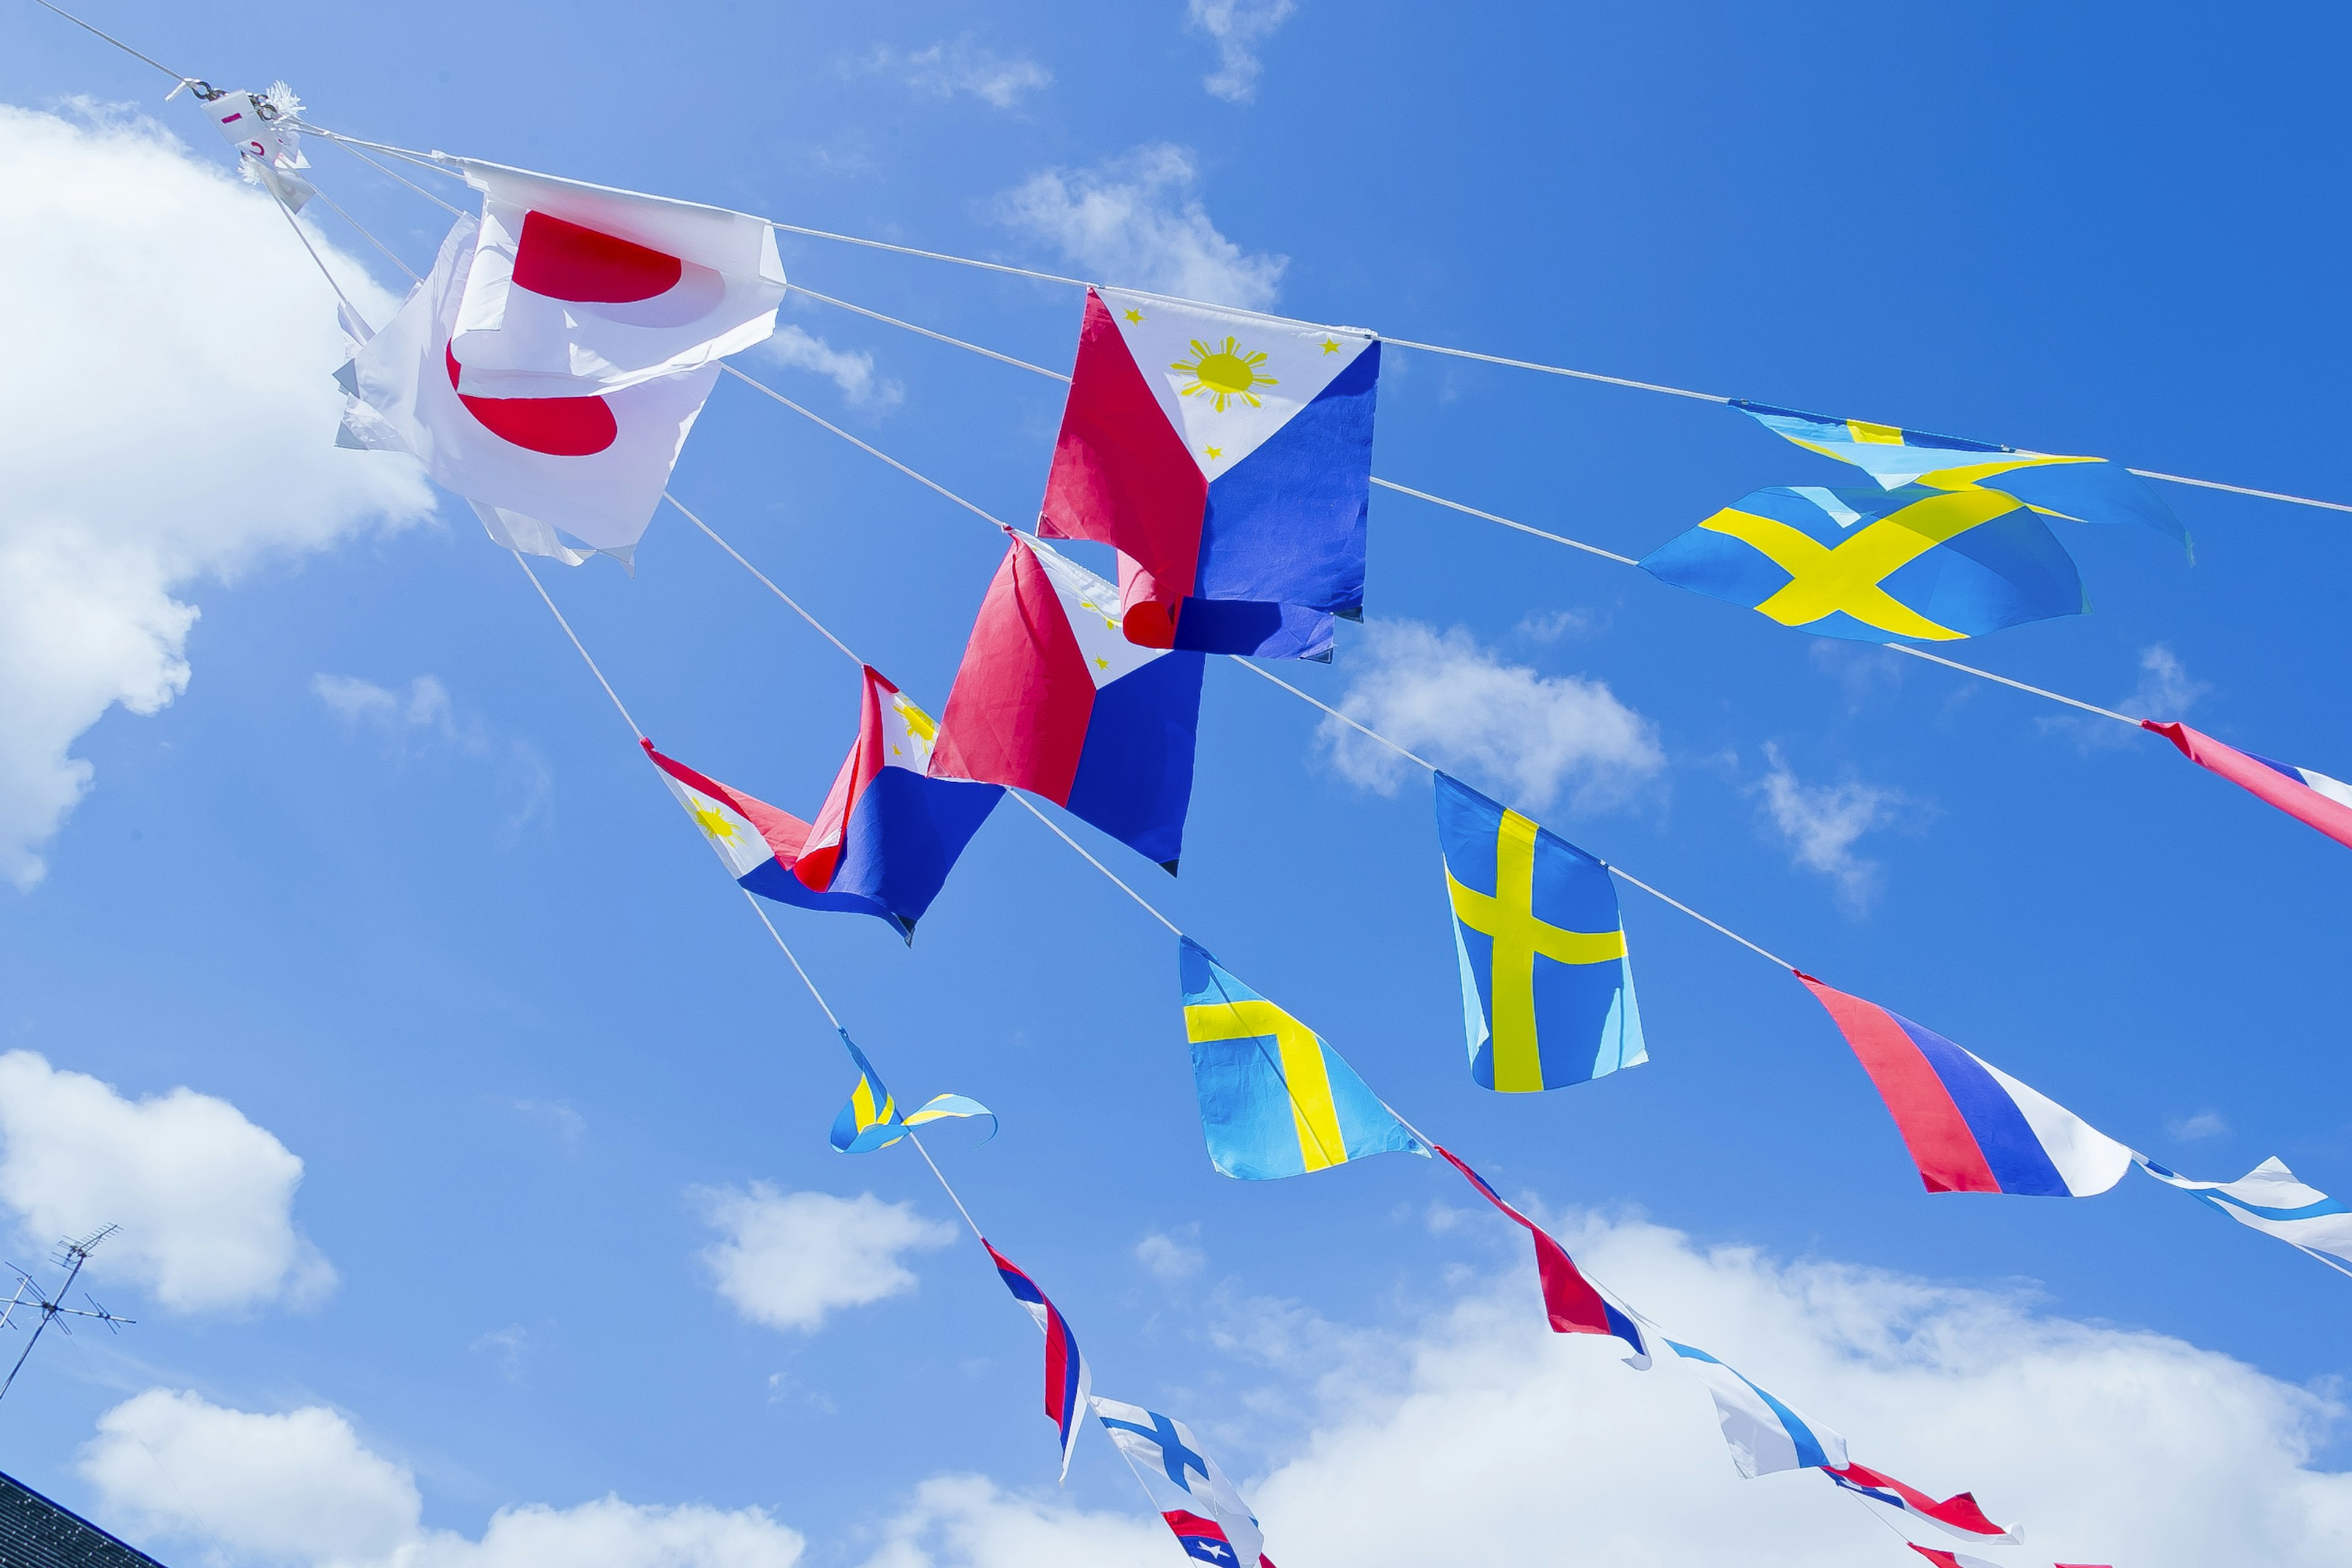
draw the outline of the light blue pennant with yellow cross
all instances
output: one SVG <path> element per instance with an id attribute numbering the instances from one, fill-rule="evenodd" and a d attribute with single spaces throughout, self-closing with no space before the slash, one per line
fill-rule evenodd
<path id="1" fill-rule="evenodd" d="M 1180 975 L 1204 1135 L 1216 1170 L 1238 1179 L 1271 1179 L 1318 1171 L 1370 1155 L 1390 1152 L 1429 1153 L 1346 1062 L 1309 1028 L 1231 975 L 1189 937 L 1180 944 Z"/>
<path id="2" fill-rule="evenodd" d="M 1759 489 L 1654 551 L 1639 564 L 1664 582 L 1752 609 L 1784 626 L 1854 640 L 1956 640 L 2035 620 L 2082 613 L 2088 607 L 2074 563 L 2045 524 L 2022 502 L 1994 489 L 1937 490 L 1915 484 L 1886 491 L 1798 487 Z"/>
<path id="3" fill-rule="evenodd" d="M 1443 773 L 1435 774 L 1437 825 L 1455 932 L 1472 1075 L 1479 1086 L 1503 1092 L 1535 1092 L 1587 1081 L 1647 1059 L 1613 881 L 1601 861 Z"/>
<path id="4" fill-rule="evenodd" d="M 1914 483 L 1946 491 L 1978 489 L 2005 492 L 2044 515 L 2087 522 L 2127 522 L 2147 527 L 2190 547 L 2189 531 L 2151 487 L 2123 465 L 2095 457 L 2044 454 L 1859 420 L 1841 419 L 1736 399 L 1731 405 L 1796 445 L 1865 469 L 1887 489 Z"/>
<path id="5" fill-rule="evenodd" d="M 990 1137 L 994 1135 L 998 1119 L 984 1106 L 967 1097 L 952 1094 L 939 1094 L 913 1111 L 901 1114 L 886 1085 L 845 1029 L 840 1037 L 859 1069 L 859 1079 L 831 1129 L 830 1141 L 838 1152 L 861 1153 L 885 1148 L 903 1138 L 912 1129 L 940 1119 L 985 1117 L 991 1121 Z"/>

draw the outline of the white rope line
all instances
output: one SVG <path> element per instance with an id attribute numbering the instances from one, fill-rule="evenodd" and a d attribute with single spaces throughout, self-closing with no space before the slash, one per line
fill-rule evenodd
<path id="1" fill-rule="evenodd" d="M 905 1133 L 907 1141 L 912 1143 L 976 1238 L 986 1249 L 988 1246 L 985 1237 L 969 1210 L 931 1156 L 917 1133 L 910 1127 Z"/>
<path id="2" fill-rule="evenodd" d="M 1557 543 L 1588 552 L 1622 564 L 1639 566 L 1639 561 L 1635 558 L 1543 530 L 1401 484 L 1375 477 L 1370 480 L 1372 484 Z"/>
<path id="3" fill-rule="evenodd" d="M 1017 788 L 1007 787 L 1006 793 L 1052 832 L 1093 866 L 1171 932 L 1181 937 L 1186 933 L 1179 926 L 1092 854 L 1044 813 Z"/>
<path id="4" fill-rule="evenodd" d="M 604 691 L 637 739 L 642 742 L 646 737 L 615 691 L 520 552 L 510 551 L 524 574 Z"/>
<path id="5" fill-rule="evenodd" d="M 48 0 L 34 0 L 38 5 L 167 75 L 183 86 L 201 80 L 173 71 L 151 57 L 133 47 Z"/>
<path id="6" fill-rule="evenodd" d="M 2252 497 L 2352 513 L 2352 504 L 2331 501 L 2140 468 L 2128 468 L 2129 472 L 2141 477 Z"/>
<path id="7" fill-rule="evenodd" d="M 370 157 L 346 138 L 331 136 L 326 139 L 352 157 L 381 174 L 416 193 L 451 215 L 461 217 L 472 216 L 392 169 Z"/>
<path id="8" fill-rule="evenodd" d="M 722 361 L 719 368 L 776 401 L 887 464 L 951 501 L 1003 530 L 1010 526 L 982 508 L 950 490 L 825 419 L 781 393 Z"/>
<path id="9" fill-rule="evenodd" d="M 323 190 L 313 183 L 311 187 L 314 195 L 379 250 L 401 271 L 415 282 L 422 282 L 422 277 L 397 254 L 350 215 Z"/>
<path id="10" fill-rule="evenodd" d="M 1727 396 L 1585 371 L 1394 338 L 1382 340 L 1396 346 L 1561 376 L 1678 396 L 1726 405 L 1735 400 Z"/>
<path id="11" fill-rule="evenodd" d="M 293 212 L 274 190 L 268 190 L 273 204 L 285 218 L 296 237 L 338 299 L 352 318 L 365 323 L 365 318 L 358 310 L 300 226 Z"/>
<path id="12" fill-rule="evenodd" d="M 861 247 L 1081 288 L 1092 287 L 1087 280 L 1009 265 L 981 260 L 785 223 L 769 218 L 770 226 L 779 230 Z"/>
<path id="13" fill-rule="evenodd" d="M 1232 663 L 1270 682 L 1396 752 L 1433 774 L 1441 771 L 1435 764 L 1338 709 L 1324 702 L 1246 658 L 1234 657 Z"/>
<path id="14" fill-rule="evenodd" d="M 840 638 L 711 529 L 701 518 L 665 489 L 664 499 L 811 626 L 852 661 L 863 668 L 866 662 Z"/>
<path id="15" fill-rule="evenodd" d="M 952 336 L 841 300 L 794 283 L 789 286 L 791 291 L 856 314 L 919 334 L 1064 384 L 1071 382 L 1070 376 Z"/>
<path id="16" fill-rule="evenodd" d="M 789 962 L 830 1024 L 837 1030 L 843 1028 L 839 1019 L 790 946 L 782 937 L 757 897 L 747 889 L 739 889 L 755 913 Z"/>
<path id="17" fill-rule="evenodd" d="M 1759 945 L 1627 872 L 1613 863 L 1604 861 L 1603 865 L 1612 875 L 1687 915 L 1761 956 L 1781 969 L 1794 973 L 1796 967 Z"/>
<path id="18" fill-rule="evenodd" d="M 1889 649 L 2006 686 L 2139 729 L 2141 721 L 2103 707 L 2063 695 L 1983 669 L 1957 662 L 1910 645 L 1891 642 L 1880 645 Z"/>

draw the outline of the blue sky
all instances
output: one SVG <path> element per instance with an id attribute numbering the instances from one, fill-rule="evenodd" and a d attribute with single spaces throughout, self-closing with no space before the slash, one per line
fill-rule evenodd
<path id="1" fill-rule="evenodd" d="M 1 1177 L 20 1263 L 74 1202 L 149 1204 L 180 1133 L 231 1161 L 219 1204 L 267 1212 L 236 1238 L 195 1198 L 155 1209 L 100 1293 L 142 1322 L 125 1339 L 47 1345 L 16 1389 L 0 1467 L 142 1537 L 168 1560 L 376 1562 L 403 1542 L 530 1555 L 523 1507 L 764 1510 L 732 1563 L 1176 1560 L 1103 1444 L 1053 1500 L 1032 1336 L 909 1151 L 845 1161 L 823 1134 L 850 1082 L 819 1013 L 650 774 L 625 729 L 501 552 L 390 459 L 330 451 L 328 303 L 282 224 L 136 132 L 20 121 L 0 196 L 44 216 L 7 277 L 61 308 L 14 389 L 11 461 L 38 478 L 0 523 L 36 636 L 0 637 L 0 1042 L 55 1071 L 19 1071 Z M 2333 371 L 2347 346 L 2332 12 L 2259 27 L 2186 6 L 1979 7 L 1855 25 L 1836 6 L 406 7 L 283 13 L 121 3 L 100 23 L 215 84 L 294 84 L 320 123 L 819 226 L 1149 287 L 1223 281 L 1256 303 L 1407 337 L 2305 494 L 2352 498 Z M 1211 669 L 1183 877 L 1110 861 L 1258 991 L 1310 1022 L 1415 1121 L 1528 1197 L 1654 1315 L 1937 1492 L 1972 1486 L 2043 1551 L 2184 1563 L 2263 1530 L 2279 1563 L 2340 1561 L 2349 1449 L 2340 1440 L 2341 1279 L 2137 1177 L 2077 1204 L 1922 1194 L 1878 1101 L 1819 1007 L 1769 964 L 1636 892 L 1626 895 L 1653 1061 L 1602 1083 L 1526 1100 L 1475 1089 L 1463 1058 L 1427 786 L 1322 735 L 1304 705 L 1232 668 Z M 2158 742 L 1870 648 L 1825 645 L 1640 574 L 1389 494 L 1375 496 L 1368 613 L 1328 670 L 1283 671 L 1418 735 L 1496 795 L 1822 976 L 1957 1039 L 2166 1163 L 2210 1179 L 2282 1157 L 2331 1192 L 2351 1189 L 2340 851 Z M 1414 1161 L 1244 1185 L 1210 1169 L 1192 1104 L 1171 939 L 1021 812 L 1000 811 L 908 951 L 877 922 L 778 911 L 815 977 L 902 1096 L 954 1089 L 1004 1118 L 984 1146 L 954 1129 L 933 1145 L 993 1238 L 1077 1323 L 1104 1394 L 1174 1410 L 1256 1486 L 1285 1565 L 1391 1560 L 1425 1526 L 1498 1560 L 1880 1562 L 1905 1555 L 1808 1477 L 1739 1482 L 1696 1389 L 1543 1341 L 1521 1241 Z M 2177 489 L 2195 566 L 2153 534 L 2072 528 L 2095 613 L 1998 634 L 1960 657 L 2337 773 L 2352 768 L 2339 515 Z M 1846 482 L 1720 407 L 1391 350 L 1374 466 L 1382 476 L 1637 555 L 1751 488 Z M 936 711 L 1000 544 L 970 516 L 734 384 L 712 398 L 674 488 L 740 550 Z M 666 751 L 804 814 L 851 736 L 846 663 L 675 516 L 648 535 L 634 579 L 601 562 L 541 571 L 637 718 Z M 1059 388 L 805 300 L 741 363 L 1002 517 L 1031 515 L 1051 449 Z M 1049 365 L 1066 365 L 1075 290 L 784 236 L 787 267 L 811 287 Z M 813 1328 L 720 1290 L 707 1252 L 755 1184 L 911 1208 L 857 1212 L 900 1239 Z M 201 1421 L 268 1415 L 379 1522 L 351 1541 L 264 1529 L 221 1510 Z M 131 105 L 226 168 L 163 79 L 25 6 L 0 62 L 0 100 Z M 1495 1446 L 1565 1475 L 1632 1446 L 1653 1489 L 1564 1484 L 1516 1512 L 1450 1480 L 1445 1454 Z M 336 150 L 312 148 L 320 186 L 421 270 L 446 216 Z M 239 1114 L 103 1143 L 140 1102 L 184 1087 Z M 93 769 L 88 795 L 45 831 L 61 745 Z M 313 210 L 339 261 L 405 283 L 332 214 Z M 1351 1521 L 1411 1489 L 1394 1539 L 1351 1544 Z M 25 584 L 59 538 L 85 552 L 37 599 Z M 80 200 L 57 195 L 76 136 L 91 153 Z M 58 1199 L 33 1171 L 118 1173 Z"/>

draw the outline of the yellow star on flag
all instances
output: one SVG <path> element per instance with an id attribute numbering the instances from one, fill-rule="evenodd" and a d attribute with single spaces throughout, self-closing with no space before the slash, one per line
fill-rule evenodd
<path id="1" fill-rule="evenodd" d="M 1124 312 L 1125 319 L 1131 324 L 1140 324 L 1144 319 L 1139 310 L 1130 308 Z"/>
<path id="2" fill-rule="evenodd" d="M 1220 459 L 1223 455 L 1223 448 L 1213 446 L 1204 446 L 1203 452 L 1206 457 L 1212 459 Z"/>
<path id="3" fill-rule="evenodd" d="M 1340 346 L 1336 340 L 1328 339 L 1320 345 L 1326 355 L 1339 352 Z"/>

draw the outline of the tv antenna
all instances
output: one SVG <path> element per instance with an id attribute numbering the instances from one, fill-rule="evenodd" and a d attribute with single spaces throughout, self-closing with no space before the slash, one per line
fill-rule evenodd
<path id="1" fill-rule="evenodd" d="M 54 1296 L 46 1291 L 31 1275 L 11 1264 L 6 1266 L 18 1276 L 19 1283 L 5 1308 L 0 1308 L 0 1328 L 15 1327 L 14 1313 L 20 1306 L 37 1310 L 39 1319 L 32 1327 L 30 1339 L 5 1377 L 0 1381 L 0 1398 L 4 1398 L 43 1332 L 54 1321 L 61 1332 L 71 1335 L 66 1318 L 82 1318 L 103 1323 L 112 1331 L 136 1321 L 112 1314 L 85 1290 L 89 1310 L 67 1306 L 64 1300 L 94 1248 L 120 1230 L 110 1223 L 85 1237 L 62 1239 L 51 1261 L 67 1271 Z"/>

